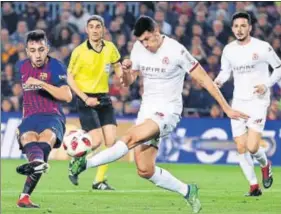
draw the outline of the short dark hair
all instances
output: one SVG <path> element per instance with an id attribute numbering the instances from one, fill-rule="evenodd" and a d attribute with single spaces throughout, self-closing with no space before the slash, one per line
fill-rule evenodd
<path id="1" fill-rule="evenodd" d="M 29 41 L 39 41 L 43 40 L 47 43 L 45 44 L 48 44 L 48 42 L 46 34 L 43 30 L 33 30 L 35 31 L 31 31 L 26 34 L 26 42 L 25 44 L 27 45 Z"/>
<path id="2" fill-rule="evenodd" d="M 136 22 L 134 28 L 134 34 L 135 36 L 140 37 L 145 31 L 152 32 L 154 31 L 157 25 L 157 23 L 151 18 L 147 16 L 141 16 Z"/>
<path id="3" fill-rule="evenodd" d="M 98 21 L 102 24 L 103 28 L 105 26 L 103 17 L 102 17 L 98 15 L 92 15 L 92 16 L 88 18 L 87 23 L 88 26 L 89 22 L 94 20 Z"/>
<path id="4" fill-rule="evenodd" d="M 235 13 L 232 17 L 232 19 L 231 23 L 233 26 L 234 20 L 235 20 L 239 18 L 243 18 L 248 20 L 248 22 L 251 26 L 252 22 L 252 20 L 250 14 L 246 12 L 239 12 Z"/>

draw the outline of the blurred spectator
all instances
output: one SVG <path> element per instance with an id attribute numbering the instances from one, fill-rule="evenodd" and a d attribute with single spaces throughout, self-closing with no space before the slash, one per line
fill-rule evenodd
<path id="1" fill-rule="evenodd" d="M 194 24 L 200 25 L 201 29 L 203 29 L 204 33 L 204 35 L 208 35 L 206 34 L 211 31 L 211 29 L 207 23 L 206 20 L 206 13 L 202 11 L 199 11 L 196 13 L 195 22 Z"/>
<path id="2" fill-rule="evenodd" d="M 117 37 L 116 45 L 118 50 L 119 50 L 121 57 L 122 58 L 127 55 L 129 54 L 127 50 L 126 40 L 127 42 L 125 35 L 123 34 L 118 34 Z"/>
<path id="3" fill-rule="evenodd" d="M 265 14 L 259 14 L 258 17 L 257 25 L 256 27 L 260 29 L 263 33 L 264 36 L 267 37 L 268 37 L 272 30 L 272 27 L 270 23 L 268 23 L 268 16 Z"/>
<path id="4" fill-rule="evenodd" d="M 44 2 L 40 2 L 38 6 L 38 12 L 39 16 L 38 19 L 40 20 L 44 20 L 47 26 L 50 26 L 51 25 L 53 21 L 51 17 L 50 16 L 49 11 L 48 13 L 48 8 L 46 7 L 46 3 Z"/>
<path id="5" fill-rule="evenodd" d="M 9 32 L 6 28 L 2 28 L 1 31 L 1 52 L 4 51 L 4 45 L 8 43 L 10 43 Z"/>
<path id="6" fill-rule="evenodd" d="M 14 111 L 17 111 L 18 112 L 22 110 L 22 88 L 20 83 L 15 83 L 12 88 L 12 96 L 10 98 L 11 103 L 12 101 Z"/>
<path id="7" fill-rule="evenodd" d="M 186 47 L 188 47 L 190 42 L 189 41 L 189 40 L 185 34 L 185 27 L 178 25 L 177 27 L 176 25 L 175 32 L 173 38 L 180 42 L 180 43 Z"/>
<path id="8" fill-rule="evenodd" d="M 111 35 L 113 43 L 116 43 L 117 39 L 117 35 L 121 34 L 122 33 L 121 28 L 121 23 L 119 22 L 115 19 L 116 20 L 111 21 L 109 29 L 109 31 Z"/>
<path id="9" fill-rule="evenodd" d="M 126 40 L 130 40 L 131 29 L 130 28 L 124 21 L 124 17 L 120 16 L 116 16 L 114 20 L 116 20 L 120 26 L 121 33 L 120 31 L 120 33 L 124 34 L 126 38 Z"/>
<path id="10" fill-rule="evenodd" d="M 4 64 L 9 63 L 15 64 L 17 62 L 18 58 L 17 50 L 15 46 L 10 43 L 7 43 L 3 45 L 4 47 L 4 49 L 1 54 L 2 63 Z"/>
<path id="11" fill-rule="evenodd" d="M 218 41 L 219 41 L 224 45 L 228 44 L 227 43 L 228 38 L 229 34 L 229 32 L 226 32 L 225 28 L 224 30 L 224 25 L 222 21 L 218 20 L 215 20 L 212 25 L 212 29 L 214 34 Z"/>
<path id="12" fill-rule="evenodd" d="M 157 23 L 158 24 L 160 29 L 161 29 L 161 32 L 169 36 L 170 36 L 172 32 L 172 28 L 170 24 L 169 23 L 165 21 L 165 13 L 161 10 L 157 10 L 155 13 L 154 18 Z"/>
<path id="13" fill-rule="evenodd" d="M 28 2 L 27 1 L 25 10 L 21 13 L 21 15 L 20 19 L 26 21 L 26 22 L 28 26 L 26 27 L 30 30 L 34 30 L 36 23 L 39 18 L 39 13 L 37 7 L 37 2 Z"/>
<path id="14" fill-rule="evenodd" d="M 72 14 L 71 14 L 69 19 L 69 23 L 71 23 L 77 26 L 79 30 L 79 32 L 84 33 L 85 31 L 86 24 L 88 19 L 89 19 L 90 15 L 84 7 L 82 2 L 75 2 L 74 7 Z"/>
<path id="15" fill-rule="evenodd" d="M 279 39 L 278 37 L 273 39 L 272 42 L 272 46 L 278 56 L 281 56 L 281 35 Z"/>
<path id="16" fill-rule="evenodd" d="M 19 18 L 15 11 L 14 10 L 11 2 L 3 2 L 2 5 L 2 18 L 8 30 L 10 35 L 14 33 L 16 29 L 18 20 Z"/>
<path id="17" fill-rule="evenodd" d="M 13 65 L 11 64 L 6 64 L 4 68 L 4 71 L 0 72 L 2 73 L 1 78 L 1 94 L 3 94 L 5 96 L 10 96 L 12 93 L 11 89 L 14 83 L 15 79 L 14 71 L 13 69 Z"/>
<path id="18" fill-rule="evenodd" d="M 150 3 L 148 2 L 140 2 L 139 9 L 139 16 L 137 17 L 144 16 L 142 15 L 146 16 L 153 17 L 153 12 L 154 8 L 152 8 Z"/>
<path id="19" fill-rule="evenodd" d="M 82 43 L 82 41 L 80 35 L 78 33 L 74 33 L 71 38 L 71 42 L 68 46 L 69 50 L 71 51 L 73 50 Z"/>
<path id="20" fill-rule="evenodd" d="M 175 28 L 175 27 L 178 21 L 179 14 L 177 14 L 174 10 L 172 2 L 162 1 L 159 2 L 158 1 L 156 6 L 157 10 L 159 10 L 163 11 L 165 14 L 165 19 L 172 27 L 174 32 Z"/>
<path id="21" fill-rule="evenodd" d="M 108 28 L 110 25 L 110 23 L 112 19 L 112 17 L 107 10 L 105 3 L 101 2 L 96 2 L 95 13 L 97 15 L 99 15 L 103 17 L 105 24 L 106 27 Z"/>
<path id="22" fill-rule="evenodd" d="M 51 36 L 52 34 L 51 40 L 53 45 L 57 47 L 61 46 L 59 45 L 65 45 L 70 43 L 72 34 L 79 32 L 77 26 L 69 22 L 70 17 L 70 13 L 66 11 L 64 11 L 61 15 L 59 24 L 56 25 L 52 30 Z M 64 42 L 65 43 L 61 44 L 59 40 L 64 40 Z M 63 29 L 65 31 L 62 33 Z"/>
<path id="23" fill-rule="evenodd" d="M 61 61 L 66 65 L 68 65 L 69 64 L 70 56 L 71 53 L 67 45 L 63 45 L 65 46 L 61 46 L 60 49 L 61 57 Z"/>
<path id="24" fill-rule="evenodd" d="M 2 101 L 1 106 L 1 111 L 4 112 L 12 112 L 14 111 L 12 103 L 8 98 L 4 98 Z"/>
<path id="25" fill-rule="evenodd" d="M 130 12 L 128 11 L 127 6 L 125 2 L 116 2 L 115 15 L 114 13 L 115 17 L 118 16 L 123 17 L 125 24 L 131 28 L 129 29 L 133 29 L 135 23 L 135 19 L 134 15 Z"/>
<path id="26" fill-rule="evenodd" d="M 25 36 L 28 31 L 28 27 L 26 21 L 19 21 L 17 25 L 17 29 L 16 32 L 15 32 L 11 35 L 11 39 L 14 44 L 18 44 L 17 43 L 21 42 L 25 43 Z"/>

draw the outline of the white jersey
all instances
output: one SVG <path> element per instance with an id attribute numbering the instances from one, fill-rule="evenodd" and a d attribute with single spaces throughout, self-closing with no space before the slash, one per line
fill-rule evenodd
<path id="1" fill-rule="evenodd" d="M 234 80 L 234 93 L 233 95 L 234 99 L 249 100 L 256 99 L 259 95 L 259 99 L 262 99 L 266 101 L 270 101 L 270 90 L 267 90 L 266 94 L 262 96 L 254 93 L 254 86 L 262 84 L 269 85 L 270 77 L 268 66 L 271 65 L 273 69 L 280 67 L 281 62 L 271 46 L 267 42 L 251 37 L 250 42 L 245 45 L 239 45 L 237 41 L 234 41 L 225 46 L 222 56 L 221 61 L 221 71 L 216 79 L 222 83 L 228 80 L 232 71 Z"/>
<path id="2" fill-rule="evenodd" d="M 185 47 L 175 40 L 165 36 L 162 44 L 155 54 L 149 51 L 138 41 L 136 41 L 131 52 L 132 70 L 135 71 L 139 71 L 143 77 L 144 91 L 142 98 L 142 108 L 151 108 L 160 110 L 162 109 L 171 111 L 174 113 L 181 114 L 182 110 L 182 93 L 184 80 L 186 72 L 192 71 L 198 64 L 197 60 L 192 57 Z"/>

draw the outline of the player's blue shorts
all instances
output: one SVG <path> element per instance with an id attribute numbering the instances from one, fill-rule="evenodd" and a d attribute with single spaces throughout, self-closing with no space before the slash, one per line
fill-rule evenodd
<path id="1" fill-rule="evenodd" d="M 29 131 L 31 131 L 35 132 L 39 134 L 44 131 L 44 130 L 49 129 L 55 133 L 57 139 L 54 148 L 58 148 L 60 147 L 63 140 L 64 135 L 65 131 L 65 123 L 63 117 L 58 115 L 50 114 L 34 114 L 24 119 L 18 128 L 18 139 L 25 133 Z M 19 139 L 20 146 L 20 150 L 22 147 Z"/>

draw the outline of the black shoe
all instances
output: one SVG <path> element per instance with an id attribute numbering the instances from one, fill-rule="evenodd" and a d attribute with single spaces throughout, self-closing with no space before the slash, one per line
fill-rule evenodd
<path id="1" fill-rule="evenodd" d="M 39 174 L 47 172 L 50 166 L 49 165 L 49 164 L 42 161 L 34 161 L 18 166 L 16 169 L 17 173 L 28 176 L 32 174 Z"/>
<path id="2" fill-rule="evenodd" d="M 246 196 L 250 196 L 248 197 L 253 196 L 261 196 L 262 194 L 262 193 L 261 189 L 260 189 L 258 184 L 254 185 L 251 185 L 250 190 L 249 192 L 244 195 Z"/>
<path id="3" fill-rule="evenodd" d="M 109 185 L 106 181 L 107 180 L 100 182 L 99 182 L 92 185 L 92 189 L 97 190 L 115 190 L 114 188 Z"/>

